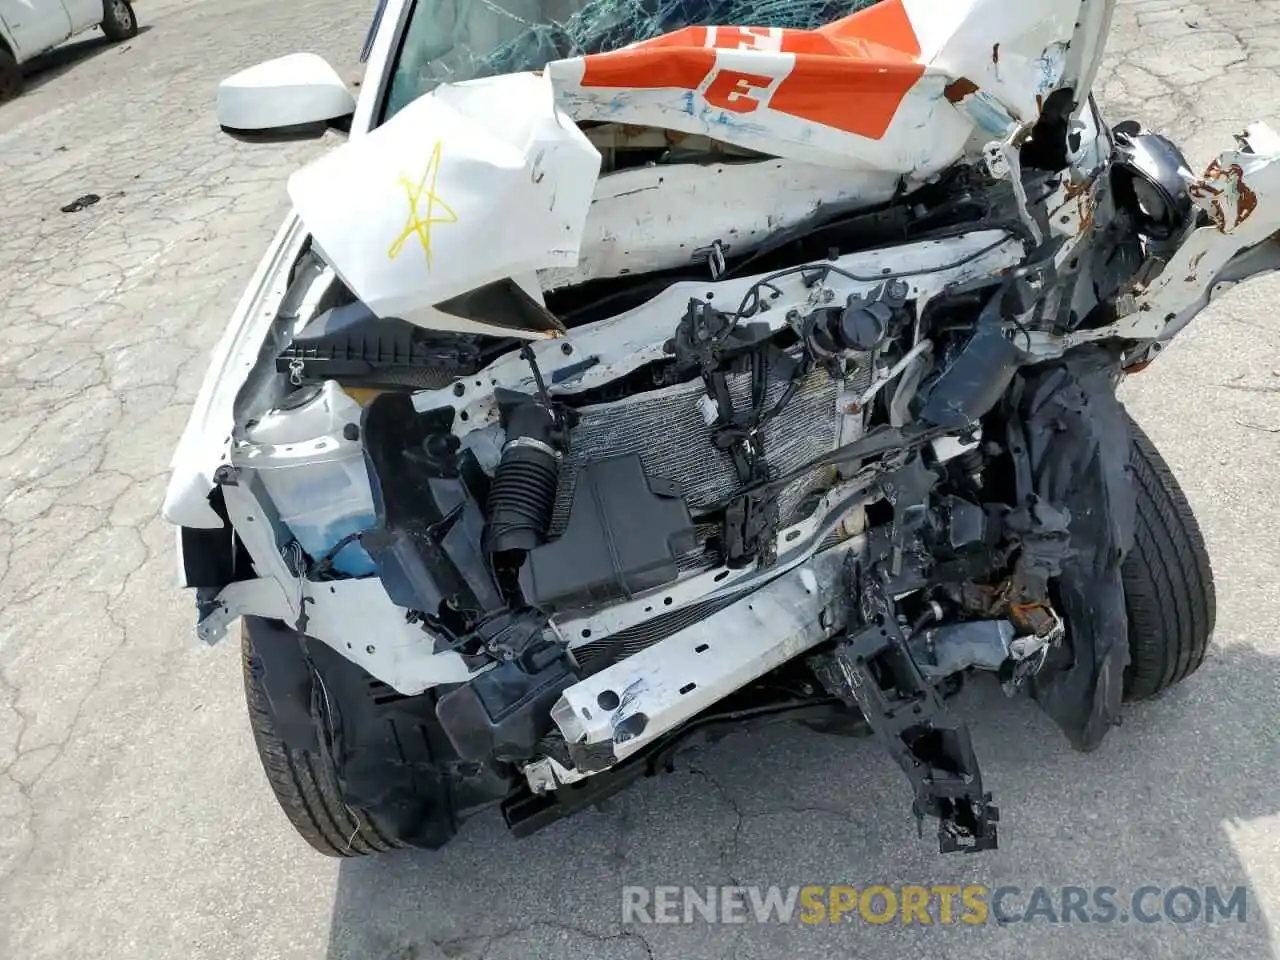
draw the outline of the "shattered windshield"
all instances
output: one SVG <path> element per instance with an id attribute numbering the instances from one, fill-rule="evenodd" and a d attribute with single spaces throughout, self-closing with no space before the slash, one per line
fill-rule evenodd
<path id="1" fill-rule="evenodd" d="M 540 68 L 552 60 L 604 52 L 690 26 L 727 25 L 811 29 L 878 2 L 872 0 L 593 0 L 419 0 L 415 3 L 392 73 L 383 121 L 437 85 Z"/>

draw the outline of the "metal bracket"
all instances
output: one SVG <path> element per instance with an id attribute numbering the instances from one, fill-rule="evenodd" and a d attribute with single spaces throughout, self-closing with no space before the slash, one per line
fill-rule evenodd
<path id="1" fill-rule="evenodd" d="M 865 571 L 855 565 L 855 587 L 861 595 L 864 627 L 836 646 L 832 653 L 813 657 L 808 661 L 825 688 L 859 710 L 911 782 L 915 793 L 913 808 L 922 833 L 925 815 L 938 818 L 939 852 L 988 850 L 997 848 L 999 811 L 984 788 L 966 724 L 952 718 L 933 685 L 925 678 L 912 657 L 879 573 L 879 564 Z"/>
<path id="2" fill-rule="evenodd" d="M 725 253 L 731 248 L 718 239 L 708 246 L 697 248 L 692 252 L 693 262 L 706 263 L 709 269 L 712 282 L 717 281 L 725 274 L 727 266 Z"/>
<path id="3" fill-rule="evenodd" d="M 1023 182 L 1019 149 L 1031 130 L 1029 126 L 1018 126 L 1005 139 L 988 143 L 984 148 L 984 159 L 989 174 L 995 179 L 1007 180 L 1011 185 L 1017 205 L 1019 218 L 1027 228 L 1035 246 L 1039 247 L 1044 238 L 1039 225 L 1030 211 L 1027 196 Z"/>
<path id="4" fill-rule="evenodd" d="M 576 770 L 593 773 L 626 758 L 750 682 L 836 634 L 845 623 L 840 587 L 843 564 L 856 540 L 816 555 L 809 564 L 792 570 L 718 612 L 633 655 L 565 689 L 550 713 L 569 747 Z"/>
<path id="5" fill-rule="evenodd" d="M 265 614 L 286 606 L 280 585 L 274 580 L 260 578 L 228 584 L 215 598 L 198 605 L 198 618 L 196 629 L 198 639 L 209 645 L 215 645 L 223 639 L 231 623 L 244 614 Z"/>

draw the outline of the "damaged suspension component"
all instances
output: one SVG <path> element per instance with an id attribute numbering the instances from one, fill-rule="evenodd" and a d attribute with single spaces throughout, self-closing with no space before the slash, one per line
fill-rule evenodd
<path id="1" fill-rule="evenodd" d="M 923 835 L 923 819 L 927 815 L 938 819 L 939 852 L 990 850 L 998 847 L 998 810 L 985 790 L 966 724 L 953 718 L 932 683 L 924 676 L 912 656 L 884 583 L 885 573 L 877 563 L 867 568 L 856 562 L 850 567 L 850 590 L 860 598 L 859 628 L 852 628 L 831 652 L 809 658 L 809 665 L 825 688 L 859 711 L 911 781 L 914 791 L 913 810 Z"/>

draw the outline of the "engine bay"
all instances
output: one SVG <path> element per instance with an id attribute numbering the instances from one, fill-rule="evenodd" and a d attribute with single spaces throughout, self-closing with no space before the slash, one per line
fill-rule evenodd
<path id="1" fill-rule="evenodd" d="M 342 443 L 362 449 L 369 495 L 336 498 L 355 513 L 327 518 L 323 547 L 303 538 L 289 518 L 308 514 L 267 483 L 282 521 L 276 537 L 304 580 L 331 586 L 374 573 L 390 601 L 439 653 L 457 654 L 473 678 L 438 694 L 434 715 L 462 762 L 515 764 L 544 794 L 606 771 L 748 681 L 754 681 L 861 619 L 853 597 L 881 598 L 870 623 L 910 616 L 921 669 L 908 676 L 907 697 L 936 696 L 933 684 L 972 667 L 1006 671 L 1008 684 L 1021 684 L 1062 626 L 1045 600 L 1014 629 L 1007 618 L 1014 598 L 983 597 L 980 609 L 963 589 L 1002 574 L 1005 531 L 982 494 L 983 424 L 1024 359 L 1002 330 L 1011 294 L 1003 273 L 1024 256 L 1017 232 L 981 223 L 945 237 L 844 255 L 735 279 L 732 262 L 710 267 L 710 282 L 678 281 L 633 309 L 531 344 L 428 332 L 348 303 L 326 308 L 292 337 L 276 358 L 276 373 L 292 387 L 284 402 L 248 429 L 231 463 L 251 468 L 271 460 L 263 434 L 284 416 L 304 421 L 317 402 L 332 412 L 321 436 L 286 435 L 312 452 L 297 463 L 311 478 Z M 652 649 L 665 661 L 672 653 L 659 644 L 773 602 L 779 616 L 738 626 L 754 639 L 692 679 L 682 675 L 672 703 L 645 700 L 609 672 Z M 995 810 L 985 807 L 979 778 L 959 815 L 932 799 L 921 809 L 948 822 L 948 843 L 994 844 Z M 814 675 L 851 709 L 874 710 L 839 674 L 815 661 Z M 941 766 L 973 765 L 967 743 L 943 745 L 920 784 L 940 782 Z M 851 583 L 865 568 L 890 573 L 887 588 L 905 604 Z M 783 602 L 797 588 L 817 603 Z M 920 767 L 919 756 L 907 750 L 903 766 Z M 493 298 L 524 296 L 512 284 Z M 800 616 L 796 630 L 778 630 L 790 616 Z"/>

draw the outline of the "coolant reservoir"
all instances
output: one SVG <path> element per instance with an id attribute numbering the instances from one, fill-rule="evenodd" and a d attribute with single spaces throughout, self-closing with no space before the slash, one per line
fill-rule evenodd
<path id="1" fill-rule="evenodd" d="M 299 389 L 245 432 L 248 443 L 236 460 L 257 472 L 283 523 L 314 562 L 319 560 L 345 536 L 372 528 L 376 518 L 359 432 L 361 406 L 344 392 L 335 381 L 326 381 L 322 386 Z M 336 553 L 331 567 L 354 577 L 374 572 L 374 563 L 355 540 Z"/>

